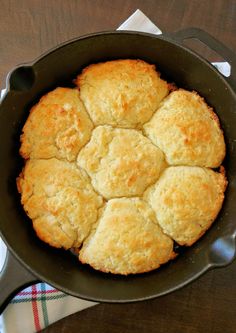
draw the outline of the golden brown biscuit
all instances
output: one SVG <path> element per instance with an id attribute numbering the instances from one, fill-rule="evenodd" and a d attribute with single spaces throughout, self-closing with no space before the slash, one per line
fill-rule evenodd
<path id="1" fill-rule="evenodd" d="M 122 198 L 110 200 L 101 211 L 98 223 L 88 238 L 86 239 L 80 252 L 79 258 L 81 262 L 89 264 L 94 268 L 105 272 L 109 272 L 117 274 L 130 274 L 146 272 L 157 268 L 162 264 L 175 257 L 173 250 L 173 241 L 161 231 L 156 220 L 154 212 L 150 208 L 144 201 L 138 198 Z"/>
<path id="2" fill-rule="evenodd" d="M 144 131 L 151 141 L 155 144 L 165 153 L 167 162 L 171 165 L 182 165 L 211 167 L 214 168 L 220 166 L 225 156 L 225 146 L 224 139 L 217 116 L 212 110 L 197 93 L 180 89 L 173 92 L 162 102 L 160 107 L 149 122 L 144 125 Z"/>
<path id="3" fill-rule="evenodd" d="M 97 219 L 97 209 L 101 206 L 103 201 L 101 197 L 96 194 L 89 182 L 88 176 L 73 163 L 58 160 L 53 158 L 48 160 L 31 160 L 27 161 L 25 167 L 17 180 L 18 190 L 21 194 L 21 201 L 24 208 L 28 215 L 33 221 L 33 225 L 38 237 L 47 243 L 55 247 L 63 247 L 66 249 L 73 247 L 79 247 L 81 243 L 88 235 L 93 224 Z"/>
<path id="4" fill-rule="evenodd" d="M 78 77 L 76 82 L 80 90 L 80 96 L 85 105 L 88 112 L 95 125 L 110 125 L 127 128 L 135 128 L 139 127 L 150 119 L 153 113 L 155 112 L 161 101 L 168 93 L 168 85 L 164 80 L 160 79 L 159 73 L 155 72 L 155 66 L 147 63 L 141 60 L 116 60 L 103 63 L 95 64 L 86 67 Z"/>
<path id="5" fill-rule="evenodd" d="M 41 98 L 38 104 L 37 104 L 31 109 L 30 114 L 23 128 L 23 133 L 21 136 L 21 144 L 20 155 L 26 159 L 31 158 L 50 158 L 54 157 L 71 161 L 75 160 L 80 149 L 86 144 L 90 137 L 93 125 L 80 99 L 77 89 L 61 88 L 57 88 Z"/>
<path id="6" fill-rule="evenodd" d="M 155 212 L 159 224 L 164 232 L 181 245 L 191 245 L 203 235 L 215 219 L 221 208 L 224 198 L 224 194 L 227 183 L 223 170 L 220 174 L 210 169 L 198 167 L 189 167 L 180 166 L 166 168 L 155 185 L 151 186 L 144 194 L 144 199 L 147 200 Z"/>
<path id="7" fill-rule="evenodd" d="M 95 189 L 106 198 L 142 195 L 143 191 L 152 183 L 156 181 L 165 165 L 163 153 L 145 137 L 139 131 L 132 129 L 115 129 L 109 126 L 99 126 L 93 131 L 91 140 L 79 153 L 77 161 L 79 166 L 86 170 L 92 179 L 92 183 Z"/>

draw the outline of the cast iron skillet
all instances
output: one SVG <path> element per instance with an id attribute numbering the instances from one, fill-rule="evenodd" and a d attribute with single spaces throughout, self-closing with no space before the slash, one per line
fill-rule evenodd
<path id="1" fill-rule="evenodd" d="M 89 300 L 111 302 L 125 302 L 145 300 L 164 295 L 181 287 L 192 281 L 211 268 L 224 266 L 230 263 L 235 256 L 236 212 L 236 95 L 236 84 L 234 80 L 236 76 L 236 57 L 234 53 L 201 29 L 188 29 L 166 36 L 156 36 L 149 34 L 133 32 L 108 32 L 95 34 L 75 39 L 54 49 L 32 63 L 18 67 L 9 74 L 7 80 L 7 93 L 0 106 L 0 131 L 1 135 L 0 150 L 0 230 L 9 250 L 4 269 L 1 275 L 0 300 L 2 311 L 8 298 L 21 287 L 42 280 L 69 294 Z M 174 82 L 181 87 L 198 91 L 217 112 L 224 130 L 227 147 L 227 156 L 224 163 L 229 183 L 224 204 L 221 212 L 214 224 L 204 237 L 193 246 L 187 249 L 174 261 L 153 272 L 134 276 L 123 277 L 101 273 L 79 263 L 76 257 L 68 251 L 54 249 L 41 242 L 35 235 L 30 221 L 23 211 L 14 181 L 22 166 L 22 161 L 18 154 L 20 133 L 31 106 L 45 93 L 58 86 L 68 86 L 82 68 L 89 64 L 119 58 L 139 58 L 155 64 L 168 80 Z M 181 42 L 188 38 L 197 38 L 212 48 L 231 64 L 232 74 L 230 78 L 224 78 L 212 65 L 196 54 L 182 46 Z"/>

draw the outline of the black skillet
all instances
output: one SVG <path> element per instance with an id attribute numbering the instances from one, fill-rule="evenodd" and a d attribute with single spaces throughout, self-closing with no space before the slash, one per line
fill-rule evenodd
<path id="1" fill-rule="evenodd" d="M 44 281 L 69 294 L 89 300 L 111 302 L 124 302 L 145 300 L 164 295 L 182 287 L 210 269 L 230 264 L 235 256 L 236 212 L 236 58 L 234 53 L 204 31 L 192 28 L 168 35 L 161 36 L 132 32 L 108 32 L 95 34 L 75 39 L 52 50 L 32 63 L 15 68 L 7 77 L 7 92 L 0 106 L 0 226 L 1 234 L 7 245 L 9 250 L 0 281 L 0 307 L 2 311 L 9 299 L 20 288 L 38 281 Z M 81 69 L 89 64 L 118 58 L 139 58 L 151 63 L 155 63 L 165 78 L 181 87 L 198 91 L 217 112 L 224 130 L 227 147 L 227 156 L 224 163 L 229 183 L 223 208 L 213 226 L 200 241 L 190 248 L 186 249 L 172 262 L 153 272 L 134 276 L 123 277 L 101 273 L 79 263 L 76 257 L 68 251 L 54 249 L 41 242 L 35 235 L 30 222 L 23 211 L 14 181 L 22 166 L 22 161 L 18 154 L 20 133 L 31 106 L 45 93 L 58 86 L 69 86 Z M 196 54 L 181 45 L 182 41 L 189 38 L 197 38 L 214 50 L 230 63 L 232 73 L 230 78 L 223 77 L 212 65 Z"/>

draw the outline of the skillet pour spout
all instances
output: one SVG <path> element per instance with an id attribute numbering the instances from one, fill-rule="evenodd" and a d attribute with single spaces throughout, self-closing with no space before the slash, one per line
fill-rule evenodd
<path id="1" fill-rule="evenodd" d="M 65 292 L 77 297 L 93 301 L 121 303 L 145 300 L 165 295 L 180 288 L 193 281 L 209 269 L 229 265 L 235 257 L 236 213 L 236 130 L 236 56 L 233 52 L 207 33 L 199 29 L 191 28 L 179 32 L 158 36 L 145 33 L 122 31 L 97 33 L 74 39 L 51 50 L 32 63 L 18 67 L 9 74 L 7 80 L 7 91 L 0 105 L 0 131 L 2 139 L 0 145 L 0 180 L 0 228 L 1 234 L 14 259 L 8 260 L 1 275 L 0 287 L 1 310 L 3 310 L 7 299 L 23 285 L 27 285 L 36 281 L 44 281 Z M 58 86 L 69 86 L 78 73 L 88 64 L 109 60 L 126 58 L 139 59 L 155 64 L 158 69 L 169 82 L 174 82 L 180 87 L 190 90 L 196 90 L 212 106 L 219 117 L 225 136 L 227 151 L 224 165 L 229 183 L 221 212 L 211 228 L 192 248 L 186 248 L 176 259 L 157 270 L 147 273 L 125 277 L 101 273 L 79 263 L 76 257 L 69 252 L 48 247 L 35 236 L 29 220 L 23 211 L 17 191 L 15 180 L 21 170 L 23 162 L 18 153 L 21 130 L 31 108 L 44 94 Z M 195 53 L 180 44 L 187 38 L 197 38 L 221 55 L 231 66 L 231 76 L 225 79 L 211 64 Z"/>

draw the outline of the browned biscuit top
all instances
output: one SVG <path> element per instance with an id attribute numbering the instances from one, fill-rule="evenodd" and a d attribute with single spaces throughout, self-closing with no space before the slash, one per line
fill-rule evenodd
<path id="1" fill-rule="evenodd" d="M 201 237 L 210 226 L 220 211 L 224 198 L 224 194 L 227 183 L 224 172 L 219 173 L 207 168 L 182 166 L 170 167 L 165 170 L 157 182 L 145 192 L 144 197 L 155 212 L 158 222 L 165 233 L 181 245 L 191 245 Z"/>
<path id="2" fill-rule="evenodd" d="M 106 272 L 125 274 L 146 272 L 157 268 L 162 264 L 175 257 L 173 250 L 173 240 L 164 234 L 158 224 L 153 211 L 144 201 L 138 198 L 122 198 L 110 200 L 100 212 L 100 217 L 95 228 L 84 243 L 81 251 L 79 257 L 82 262 L 89 264 L 96 269 Z"/>
<path id="3" fill-rule="evenodd" d="M 87 237 L 93 224 L 97 219 L 97 212 L 103 201 L 101 197 L 95 192 L 90 184 L 88 176 L 73 163 L 58 160 L 53 158 L 48 160 L 29 160 L 17 180 L 18 189 L 21 194 L 21 201 L 24 208 L 28 215 L 33 221 L 34 228 L 38 236 L 44 241 L 53 246 L 58 247 L 70 248 L 74 246 L 79 247 L 84 239 Z"/>
<path id="4" fill-rule="evenodd" d="M 213 111 L 197 93 L 180 89 L 173 92 L 162 102 L 160 107 L 149 122 L 144 125 L 145 134 L 149 137 L 152 142 L 162 149 L 165 154 L 167 161 L 170 165 L 182 165 L 210 167 L 215 168 L 220 166 L 225 156 L 225 144 L 223 135 L 217 115 Z"/>
<path id="5" fill-rule="evenodd" d="M 162 100 L 168 93 L 168 84 L 160 78 L 159 73 L 155 70 L 155 66 L 140 60 L 117 60 L 108 62 L 91 65 L 84 69 L 77 79 L 77 84 L 80 90 L 80 95 L 95 125 L 109 125 L 127 128 L 137 128 L 142 126 L 142 124 L 148 121 L 156 110 Z"/>
<path id="6" fill-rule="evenodd" d="M 139 132 L 133 129 L 115 129 L 109 126 L 99 126 L 93 131 L 91 140 L 79 153 L 77 161 L 79 166 L 83 168 L 91 176 L 93 187 L 107 199 L 117 197 L 142 195 L 143 191 L 151 184 L 157 180 L 161 172 L 165 166 L 164 156 L 161 150 L 151 143 L 151 141 L 145 137 Z"/>
<path id="7" fill-rule="evenodd" d="M 21 144 L 20 153 L 25 159 L 32 158 L 51 158 L 55 157 L 61 159 L 65 159 L 69 161 L 73 161 L 75 160 L 80 149 L 86 144 L 90 137 L 93 125 L 79 97 L 79 93 L 76 89 L 62 88 L 57 88 L 41 98 L 38 104 L 37 104 L 31 109 L 30 114 L 23 128 L 23 133 L 21 136 Z"/>

